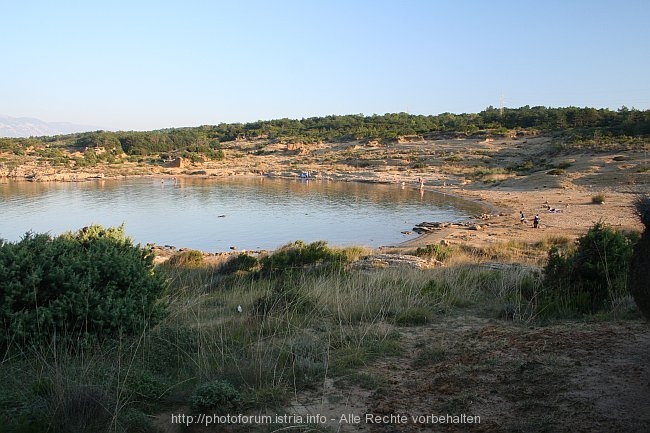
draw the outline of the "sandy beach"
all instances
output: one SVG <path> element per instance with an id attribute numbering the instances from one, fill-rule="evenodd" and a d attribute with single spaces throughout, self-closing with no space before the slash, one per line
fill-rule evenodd
<path id="1" fill-rule="evenodd" d="M 407 247 L 418 246 L 445 241 L 449 243 L 467 243 L 478 246 L 488 244 L 518 241 L 531 243 L 554 237 L 578 238 L 595 224 L 600 222 L 615 229 L 624 230 L 641 230 L 642 228 L 632 206 L 635 194 L 608 189 L 604 189 L 605 201 L 601 204 L 592 204 L 591 199 L 593 192 L 578 187 L 569 189 L 534 191 L 511 188 L 497 188 L 486 190 L 465 188 L 456 192 L 460 196 L 491 205 L 499 211 L 486 218 L 477 220 L 478 230 L 469 229 L 477 226 L 444 228 L 420 236 L 400 245 Z M 538 228 L 533 228 L 534 215 L 539 215 L 540 222 Z M 525 220 L 521 221 L 520 212 L 524 212 Z"/>

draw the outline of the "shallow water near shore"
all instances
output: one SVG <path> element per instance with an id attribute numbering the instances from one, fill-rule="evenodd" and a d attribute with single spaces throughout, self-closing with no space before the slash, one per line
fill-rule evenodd
<path id="1" fill-rule="evenodd" d="M 0 238 L 16 242 L 27 232 L 58 234 L 93 224 L 116 226 L 124 223 L 126 232 L 136 243 L 145 244 L 171 245 L 211 252 L 227 251 L 234 247 L 241 250 L 273 250 L 284 244 L 297 240 L 308 242 L 323 240 L 334 246 L 361 245 L 371 247 L 394 245 L 414 238 L 416 234 L 406 235 L 402 233 L 425 221 L 460 221 L 481 212 L 479 205 L 449 195 L 419 190 L 410 186 L 316 180 L 256 178 L 234 178 L 202 179 L 185 177 L 176 179 L 147 178 L 116 180 L 99 180 L 77 183 L 40 183 L 7 181 L 0 184 Z"/>

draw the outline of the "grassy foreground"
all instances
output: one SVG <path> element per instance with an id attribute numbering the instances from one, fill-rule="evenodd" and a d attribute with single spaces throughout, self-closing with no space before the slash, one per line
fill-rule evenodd
<path id="1" fill-rule="evenodd" d="M 351 408 L 343 397 L 357 399 L 355 410 L 362 412 L 405 412 L 393 397 L 408 392 L 437 400 L 421 410 L 482 414 L 489 431 L 531 431 L 525 427 L 540 424 L 554 432 L 561 421 L 549 420 L 539 404 L 559 409 L 560 403 L 537 394 L 549 391 L 559 392 L 569 364 L 564 350 L 538 351 L 532 361 L 528 356 L 500 359 L 498 355 L 515 347 L 538 344 L 541 334 L 561 334 L 566 345 L 573 326 L 589 337 L 598 337 L 598 328 L 625 319 L 634 327 L 640 325 L 639 315 L 629 296 L 612 299 L 608 310 L 583 319 L 571 310 L 571 298 L 548 297 L 539 263 L 542 251 L 567 240 L 552 239 L 534 246 L 510 244 L 491 250 L 431 247 L 412 252 L 426 258 L 444 259 L 446 266 L 428 269 L 398 268 L 354 268 L 351 263 L 370 252 L 359 248 L 335 249 L 320 243 L 291 245 L 262 260 L 239 255 L 220 265 L 204 264 L 200 255 L 186 253 L 155 269 L 166 277 L 170 286 L 162 301 L 169 312 L 161 323 L 136 335 L 91 342 L 53 337 L 46 343 L 24 346 L 6 345 L 0 366 L 0 432 L 92 432 L 221 431 L 221 427 L 180 421 L 178 414 L 199 418 L 200 414 L 269 414 L 271 423 L 235 423 L 227 427 L 233 431 L 292 431 L 337 430 L 337 423 L 306 423 L 306 419 L 276 418 L 276 414 L 317 413 L 308 402 L 329 388 L 328 405 L 336 418 Z M 492 392 L 509 401 L 528 404 L 509 410 L 518 416 L 499 424 L 486 418 L 484 392 Z M 503 368 L 518 376 L 496 380 L 491 391 L 482 389 Z M 542 383 L 551 388 L 536 390 L 538 368 L 548 380 Z M 405 370 L 425 374 L 426 378 L 403 377 Z M 532 395 L 513 391 L 513 386 L 531 390 Z M 362 425 L 370 431 L 385 431 L 374 425 Z M 506 264 L 508 257 L 520 263 Z"/>

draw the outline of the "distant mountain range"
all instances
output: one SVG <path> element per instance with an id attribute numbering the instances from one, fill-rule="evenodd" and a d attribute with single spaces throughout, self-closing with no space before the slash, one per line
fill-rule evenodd
<path id="1" fill-rule="evenodd" d="M 0 137 L 14 137 L 49 136 L 99 130 L 104 128 L 96 126 L 75 124 L 67 122 L 46 122 L 36 118 L 20 117 L 12 117 L 4 115 L 0 115 Z"/>

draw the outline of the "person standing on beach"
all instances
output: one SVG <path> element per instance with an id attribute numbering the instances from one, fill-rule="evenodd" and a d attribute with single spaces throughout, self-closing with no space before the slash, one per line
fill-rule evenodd
<path id="1" fill-rule="evenodd" d="M 540 220 L 540 218 L 538 214 L 536 214 L 533 221 L 533 226 L 534 228 L 538 228 Z"/>
<path id="2" fill-rule="evenodd" d="M 523 212 L 524 211 L 520 211 L 520 221 L 522 224 L 525 223 L 526 219 L 525 221 L 525 216 Z"/>

